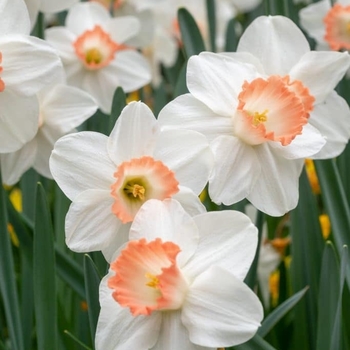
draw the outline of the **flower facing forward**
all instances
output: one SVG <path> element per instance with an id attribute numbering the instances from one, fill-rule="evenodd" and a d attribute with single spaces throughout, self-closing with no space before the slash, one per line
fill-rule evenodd
<path id="1" fill-rule="evenodd" d="M 144 57 L 134 49 L 127 46 L 125 42 L 135 36 L 139 30 L 139 23 L 136 18 L 129 16 L 118 18 L 111 18 L 107 10 L 100 4 L 94 2 L 77 4 L 70 9 L 66 21 L 66 27 L 56 27 L 46 30 L 46 38 L 52 45 L 56 47 L 61 57 L 66 70 L 68 83 L 87 91 L 96 99 L 101 109 L 106 113 L 110 112 L 113 95 L 116 87 L 121 86 L 125 92 L 130 92 L 139 88 L 150 82 L 151 76 L 148 64 Z"/>
<path id="2" fill-rule="evenodd" d="M 59 138 L 69 133 L 74 132 L 77 127 L 96 112 L 97 106 L 95 102 L 90 95 L 80 89 L 62 84 L 56 84 L 47 87 L 39 92 L 35 97 L 38 101 L 39 109 L 39 117 L 38 130 L 34 138 L 16 152 L 0 154 L 0 159 L 2 178 L 3 184 L 12 185 L 18 182 L 23 173 L 32 167 L 40 174 L 48 178 L 52 178 L 49 167 L 49 159 L 55 143 Z"/>
<path id="3" fill-rule="evenodd" d="M 12 152 L 17 150 L 34 137 L 38 128 L 38 104 L 35 95 L 38 91 L 62 73 L 62 64 L 54 49 L 44 41 L 30 35 L 30 25 L 28 13 L 23 0 L 2 0 L 0 8 L 0 15 L 2 19 L 0 23 L 0 104 L 1 108 L 0 115 L 0 153 Z"/>
<path id="4" fill-rule="evenodd" d="M 298 179 L 306 157 L 328 158 L 339 155 L 349 139 L 350 119 L 349 107 L 333 90 L 350 65 L 350 58 L 347 53 L 329 52 L 310 52 L 308 44 L 300 30 L 288 18 L 277 17 L 261 17 L 255 20 L 243 35 L 239 43 L 237 53 L 204 53 L 190 58 L 187 70 L 187 84 L 190 94 L 182 95 L 167 105 L 160 113 L 159 120 L 164 130 L 183 128 L 196 130 L 206 135 L 211 144 L 215 159 L 215 168 L 209 180 L 209 194 L 214 202 L 229 205 L 246 197 L 254 205 L 260 210 L 274 216 L 282 215 L 296 206 L 298 199 Z"/>
<path id="5" fill-rule="evenodd" d="M 141 208 L 135 218 L 130 231 L 130 241 L 115 254 L 109 274 L 102 280 L 100 287 L 100 298 L 101 310 L 98 322 L 95 343 L 97 350 L 126 350 L 130 349 L 147 350 L 213 350 L 219 347 L 227 347 L 245 342 L 255 334 L 263 316 L 262 306 L 258 298 L 243 282 L 254 257 L 257 244 L 257 230 L 248 217 L 239 212 L 229 211 L 204 213 L 192 218 L 186 213 L 178 202 L 172 199 L 162 201 L 150 200 Z"/>
<path id="6" fill-rule="evenodd" d="M 141 102 L 132 102 L 124 109 L 109 137 L 95 132 L 83 132 L 67 135 L 56 142 L 50 161 L 51 173 L 63 191 L 73 202 L 66 217 L 66 243 L 72 250 L 80 252 L 102 250 L 108 260 L 118 247 L 127 240 L 130 225 L 139 209 L 147 200 L 154 198 L 161 200 L 172 197 L 177 198 L 190 213 L 196 214 L 205 210 L 197 197 L 207 182 L 212 166 L 212 155 L 206 138 L 197 132 L 181 130 L 174 132 L 160 132 L 157 121 L 149 108 Z"/>
<path id="7" fill-rule="evenodd" d="M 301 10 L 299 11 L 300 22 L 301 26 L 305 29 L 309 36 L 315 39 L 317 43 L 317 49 L 322 50 L 350 50 L 350 0 L 341 0 L 333 2 L 334 4 L 329 0 L 323 0 L 309 5 Z"/>

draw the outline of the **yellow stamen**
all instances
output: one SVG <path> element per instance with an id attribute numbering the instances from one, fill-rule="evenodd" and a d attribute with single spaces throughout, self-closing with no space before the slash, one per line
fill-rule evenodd
<path id="1" fill-rule="evenodd" d="M 146 285 L 153 288 L 157 288 L 159 284 L 159 279 L 154 275 L 150 273 L 146 273 L 145 276 L 146 278 L 150 279 L 150 281 L 146 283 Z"/>
<path id="2" fill-rule="evenodd" d="M 140 200 L 144 200 L 145 198 L 145 189 L 142 185 L 136 184 L 127 184 L 124 189 L 127 193 L 127 194 L 131 194 L 134 198 L 138 197 Z"/>
<path id="3" fill-rule="evenodd" d="M 86 63 L 90 64 L 92 63 L 96 64 L 100 64 L 102 62 L 103 58 L 103 57 L 100 51 L 96 48 L 92 48 L 88 50 L 87 49 L 85 56 Z"/>
<path id="4" fill-rule="evenodd" d="M 267 109 L 261 113 L 257 112 L 254 113 L 253 119 L 253 123 L 255 126 L 259 125 L 259 124 L 267 121 L 267 115 L 268 111 Z"/>

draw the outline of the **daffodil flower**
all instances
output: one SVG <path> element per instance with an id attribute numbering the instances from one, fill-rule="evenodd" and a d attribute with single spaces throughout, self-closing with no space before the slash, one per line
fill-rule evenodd
<path id="1" fill-rule="evenodd" d="M 101 310 L 97 327 L 95 344 L 97 350 L 126 350 L 130 349 L 149 350 L 213 350 L 219 347 L 227 347 L 245 342 L 255 335 L 263 316 L 262 306 L 256 295 L 243 282 L 254 257 L 257 245 L 257 230 L 248 217 L 239 212 L 233 211 L 210 212 L 190 217 L 175 199 L 167 199 L 162 202 L 158 200 L 151 200 L 144 204 L 135 217 L 130 232 L 130 241 L 116 252 L 109 273 L 102 281 L 100 287 L 100 300 Z"/>
<path id="2" fill-rule="evenodd" d="M 215 157 L 215 166 L 209 181 L 209 195 L 214 202 L 229 205 L 246 198 L 258 209 L 270 215 L 279 216 L 294 208 L 298 201 L 298 179 L 306 157 L 319 158 L 329 158 L 338 155 L 344 148 L 350 135 L 350 111 L 345 101 L 334 92 L 335 87 L 350 65 L 350 57 L 347 53 L 329 52 L 311 52 L 307 41 L 302 33 L 292 21 L 284 17 L 259 17 L 250 25 L 242 36 L 236 53 L 225 53 L 217 54 L 205 52 L 189 59 L 187 70 L 187 85 L 190 93 L 180 96 L 164 107 L 159 116 L 159 120 L 164 130 L 172 130 L 180 128 L 192 129 L 202 133 L 208 138 Z"/>
<path id="3" fill-rule="evenodd" d="M 107 10 L 100 4 L 93 2 L 77 3 L 70 9 L 66 19 L 66 26 L 49 28 L 45 31 L 47 41 L 57 48 L 67 74 L 67 82 L 88 92 L 96 99 L 102 111 L 109 113 L 111 109 L 112 100 L 115 89 L 120 85 L 126 93 L 140 88 L 150 82 L 151 76 L 149 65 L 143 56 L 136 50 L 124 44 L 139 32 L 140 26 L 139 22 L 135 17 L 127 16 L 116 18 L 112 18 Z"/>
<path id="4" fill-rule="evenodd" d="M 123 111 L 109 137 L 95 132 L 82 132 L 65 136 L 56 142 L 50 161 L 51 173 L 63 191 L 73 202 L 66 217 L 66 243 L 73 251 L 84 252 L 101 249 L 108 261 L 118 246 L 127 241 L 130 225 L 141 206 L 151 198 L 163 200 L 174 196 L 192 215 L 206 210 L 197 197 L 206 184 L 212 167 L 212 155 L 206 138 L 199 133 L 185 130 L 160 132 L 158 123 L 150 109 L 142 102 L 131 102 Z"/>
<path id="5" fill-rule="evenodd" d="M 12 152 L 17 150 L 34 137 L 38 128 L 38 104 L 35 95 L 39 90 L 62 74 L 62 64 L 54 49 L 46 42 L 30 35 L 30 23 L 28 13 L 23 0 L 2 0 L 0 8 L 1 19 L 0 24 L 0 103 L 1 107 L 0 116 L 0 153 Z"/>

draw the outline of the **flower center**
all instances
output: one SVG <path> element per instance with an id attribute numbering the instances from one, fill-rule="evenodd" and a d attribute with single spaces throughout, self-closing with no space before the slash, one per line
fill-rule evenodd
<path id="1" fill-rule="evenodd" d="M 4 91 L 5 87 L 5 83 L 4 82 L 1 78 L 0 76 L 0 92 Z M 3 71 L 3 67 L 1 66 L 2 60 L 2 54 L 0 51 L 0 75 Z"/>
<path id="2" fill-rule="evenodd" d="M 93 70 L 101 68 L 107 66 L 114 57 L 116 52 L 122 50 L 127 49 L 126 45 L 121 45 L 113 41 L 108 33 L 106 33 L 99 25 L 95 25 L 94 29 L 85 31 L 82 35 L 81 34 L 73 44 L 77 57 L 82 61 L 86 68 Z"/>
<path id="3" fill-rule="evenodd" d="M 302 128 L 307 122 L 310 113 L 313 108 L 314 97 L 310 95 L 308 90 L 301 82 L 296 80 L 291 82 L 289 76 L 282 77 L 278 76 L 270 76 L 267 80 L 258 78 L 249 83 L 247 81 L 243 84 L 242 89 L 238 97 L 239 101 L 238 107 L 234 117 L 234 131 L 236 135 L 249 144 L 254 145 L 260 144 L 267 141 L 277 141 L 284 145 L 288 145 L 297 135 L 302 133 Z"/>
<path id="4" fill-rule="evenodd" d="M 170 197 L 178 192 L 178 183 L 173 172 L 160 161 L 156 161 L 152 157 L 144 156 L 144 157 L 132 159 L 119 165 L 114 175 L 116 181 L 111 187 L 111 195 L 114 197 L 115 201 L 112 207 L 112 212 L 124 223 L 131 222 L 142 204 L 149 199 L 157 199 L 162 200 Z"/>
<path id="5" fill-rule="evenodd" d="M 181 308 L 188 287 L 187 283 L 176 263 L 176 258 L 180 250 L 179 246 L 172 242 L 163 242 L 158 238 L 148 243 L 143 239 L 136 241 L 130 241 L 126 247 L 122 251 L 119 257 L 111 264 L 111 269 L 117 273 L 108 280 L 108 286 L 114 290 L 113 297 L 121 306 L 128 307 L 134 316 L 141 315 L 149 315 L 155 310 L 175 310 Z"/>
<path id="6" fill-rule="evenodd" d="M 350 6 L 343 6 L 339 4 L 335 4 L 328 12 L 324 19 L 326 33 L 324 38 L 327 42 L 332 50 L 338 50 L 343 49 L 350 50 Z"/>

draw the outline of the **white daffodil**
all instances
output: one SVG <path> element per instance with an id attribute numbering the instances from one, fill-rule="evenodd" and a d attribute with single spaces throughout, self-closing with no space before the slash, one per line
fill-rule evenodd
<path id="1" fill-rule="evenodd" d="M 170 103 L 160 112 L 159 120 L 163 128 L 172 130 L 179 128 L 193 129 L 205 134 L 210 142 L 215 158 L 215 168 L 209 180 L 209 194 L 214 202 L 229 205 L 242 199 L 246 198 L 261 211 L 274 216 L 279 216 L 294 208 L 298 201 L 298 179 L 306 157 L 321 158 L 330 158 L 340 154 L 348 141 L 350 133 L 350 111 L 345 101 L 334 92 L 335 87 L 350 65 L 350 58 L 347 53 L 329 52 L 311 52 L 307 41 L 296 25 L 288 18 L 278 16 L 274 17 L 259 17 L 250 25 L 242 36 L 236 53 L 204 53 L 190 58 L 187 69 L 187 84 L 190 94 L 182 95 Z"/>
<path id="2" fill-rule="evenodd" d="M 18 182 L 23 173 L 31 167 L 32 167 L 40 174 L 48 178 L 52 178 L 49 167 L 49 159 L 55 143 L 59 138 L 76 130 L 74 129 L 91 116 L 97 110 L 97 106 L 92 97 L 85 92 L 77 88 L 59 84 L 44 88 L 36 96 L 39 106 L 39 121 L 38 130 L 34 138 L 23 146 L 20 150 L 10 153 L 5 153 L 0 155 L 1 169 L 3 184 L 12 185 Z"/>
<path id="3" fill-rule="evenodd" d="M 192 131 L 160 132 L 158 124 L 151 110 L 142 102 L 132 102 L 124 109 L 109 137 L 95 132 L 83 132 L 67 135 L 56 142 L 50 161 L 51 173 L 65 194 L 73 201 L 66 218 L 66 243 L 72 250 L 82 252 L 97 250 L 102 250 L 108 260 L 118 247 L 127 240 L 128 231 L 135 215 L 144 202 L 152 198 L 161 199 L 175 197 L 192 215 L 206 210 L 197 197 L 207 182 L 212 166 L 212 155 L 207 141 L 203 135 Z"/>
<path id="4" fill-rule="evenodd" d="M 219 347 L 227 347 L 245 342 L 255 334 L 263 316 L 262 306 L 258 298 L 243 282 L 254 257 L 257 244 L 257 230 L 248 217 L 239 212 L 229 211 L 204 213 L 192 218 L 185 212 L 177 201 L 171 199 L 163 201 L 150 200 L 139 210 L 130 229 L 130 241 L 116 253 L 109 273 L 102 281 L 100 287 L 100 300 L 101 310 L 97 327 L 95 344 L 97 350 L 126 350 L 130 349 L 157 350 L 213 350 Z"/>
<path id="5" fill-rule="evenodd" d="M 77 3 L 70 10 L 66 19 L 66 27 L 56 27 L 50 28 L 45 32 L 47 40 L 56 47 L 62 59 L 66 71 L 68 83 L 89 92 L 97 101 L 103 112 L 110 113 L 112 100 L 115 89 L 120 85 L 126 93 L 135 90 L 149 83 L 151 79 L 150 68 L 145 58 L 138 51 L 123 44 L 138 33 L 140 24 L 136 18 L 128 16 L 117 18 L 111 18 L 109 12 L 100 4 L 93 2 Z"/>
<path id="6" fill-rule="evenodd" d="M 69 8 L 80 0 L 58 0 L 60 1 L 54 0 L 24 0 L 28 9 L 29 14 L 32 28 L 34 26 L 39 12 L 48 13 L 52 14 L 60 12 Z"/>
<path id="7" fill-rule="evenodd" d="M 38 128 L 38 104 L 34 94 L 57 77 L 62 71 L 61 62 L 55 51 L 44 41 L 30 35 L 30 24 L 27 10 L 23 0 L 2 0 L 0 7 L 0 15 L 2 19 L 0 23 L 0 144 L 0 153 L 12 152 L 17 150 L 34 137 Z"/>
<path id="8" fill-rule="evenodd" d="M 311 4 L 299 11 L 300 24 L 310 37 L 316 40 L 318 50 L 350 50 L 350 29 L 348 24 L 350 20 L 350 0 L 339 0 L 335 1 L 323 0 Z"/>

